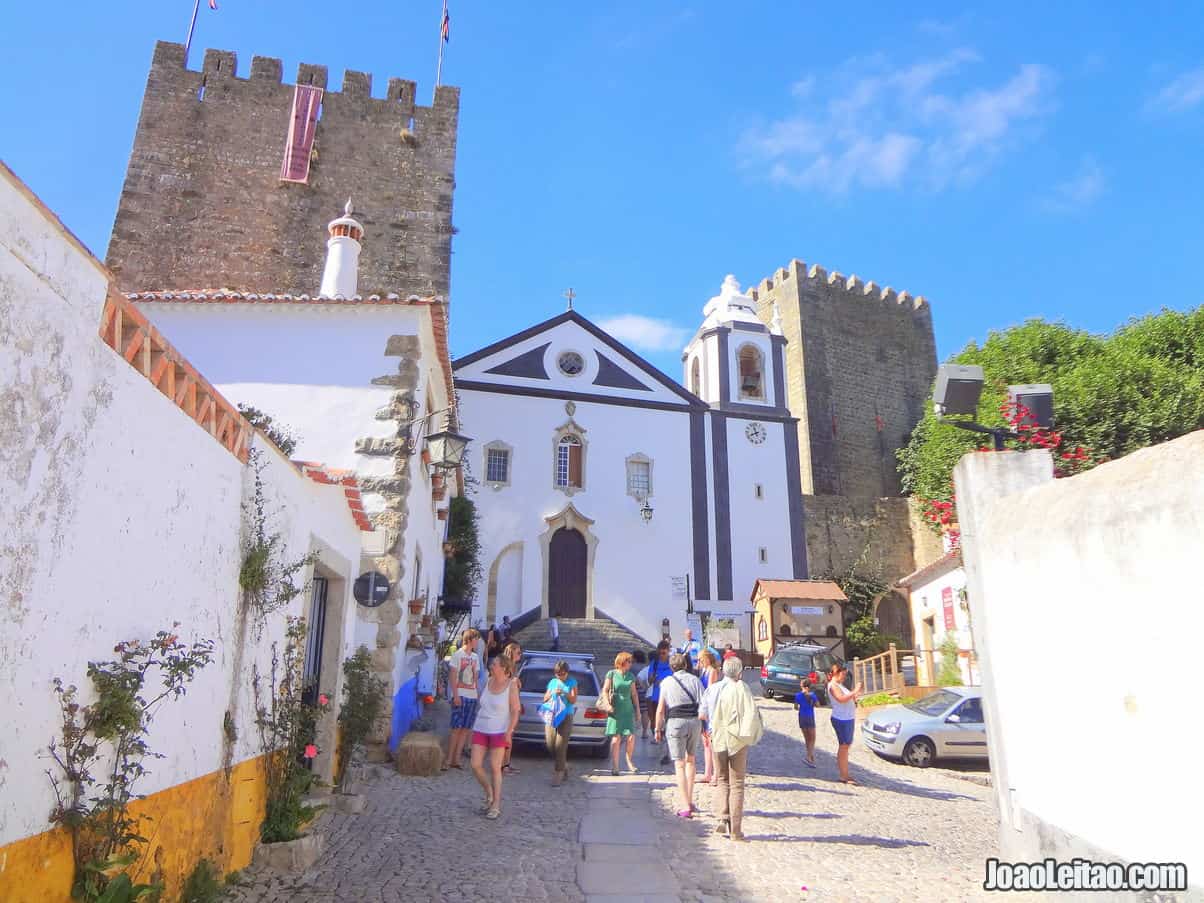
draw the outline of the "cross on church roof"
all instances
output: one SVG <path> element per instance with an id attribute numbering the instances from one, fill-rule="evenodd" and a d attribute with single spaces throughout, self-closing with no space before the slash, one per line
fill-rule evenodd
<path id="1" fill-rule="evenodd" d="M 576 296 L 574 290 L 570 287 L 562 294 L 567 300 L 567 307 L 566 309 L 571 311 L 573 308 L 573 301 Z"/>

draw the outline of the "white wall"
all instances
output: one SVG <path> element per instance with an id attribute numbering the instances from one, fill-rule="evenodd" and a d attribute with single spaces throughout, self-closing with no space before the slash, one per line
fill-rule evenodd
<path id="1" fill-rule="evenodd" d="M 966 576 L 963 568 L 950 563 L 948 567 L 938 571 L 930 578 L 913 586 L 910 591 L 910 605 L 913 633 L 917 648 L 924 649 L 924 620 L 931 618 L 933 626 L 932 643 L 934 671 L 939 672 L 941 665 L 940 646 L 948 632 L 943 599 L 945 590 L 952 594 L 953 632 L 960 651 L 970 652 L 973 648 L 970 614 L 967 603 L 962 603 L 961 592 L 966 587 Z M 976 685 L 981 682 L 977 669 L 972 670 L 968 656 L 959 656 L 959 667 L 964 685 Z M 928 676 L 928 683 L 935 683 L 936 673 Z"/>
<path id="2" fill-rule="evenodd" d="M 106 660 L 120 640 L 147 639 L 177 622 L 183 640 L 217 639 L 216 661 L 198 674 L 183 700 L 165 703 L 155 720 L 148 745 L 168 757 L 154 762 L 138 790 L 148 794 L 216 770 L 223 764 L 222 714 L 231 706 L 231 688 L 240 711 L 234 762 L 257 754 L 249 686 L 250 661 L 267 662 L 269 642 L 283 632 L 283 615 L 277 617 L 246 658 L 241 676 L 233 674 L 242 513 L 248 469 L 99 339 L 98 329 L 108 281 L 106 272 L 0 171 L 0 410 L 8 427 L 0 435 L 0 522 L 5 524 L 0 570 L 5 576 L 0 614 L 0 692 L 11 729 L 0 733 L 0 845 L 47 829 L 53 797 L 40 753 L 62 729 L 50 681 L 57 676 L 80 687 L 82 703 L 92 701 L 86 674 L 88 660 Z M 360 537 L 339 490 L 309 482 L 272 452 L 264 456 L 274 521 L 292 555 L 320 547 L 325 561 L 355 560 Z M 340 635 L 350 636 L 350 621 L 341 624 Z"/>
<path id="3" fill-rule="evenodd" d="M 1076 477 L 1054 481 L 1048 452 L 977 453 L 965 456 L 954 470 L 974 633 L 982 669 L 993 772 L 1000 809 L 1003 858 L 1035 858 L 1087 849 L 1133 861 L 1184 861 L 1195 883 L 1204 872 L 1204 853 L 1195 819 L 1204 806 L 1204 784 L 1196 775 L 1204 728 L 1198 715 L 1199 641 L 1204 632 L 1198 564 L 1204 543 L 1204 431 L 1132 454 Z"/>
<path id="4" fill-rule="evenodd" d="M 499 552 L 511 543 L 522 539 L 522 605 L 498 611 L 497 617 L 542 604 L 544 571 L 539 536 L 548 529 L 544 518 L 557 514 L 571 502 L 581 514 L 597 522 L 592 529 L 599 539 L 595 559 L 594 605 L 650 640 L 660 637 L 660 618 L 670 616 L 676 626 L 684 612 L 684 604 L 670 599 L 670 575 L 684 575 L 693 570 L 689 422 L 688 414 L 577 401 L 573 418 L 583 429 L 587 446 L 583 489 L 570 498 L 553 487 L 553 433 L 569 419 L 562 401 L 461 390 L 464 430 L 475 439 L 470 448 L 472 473 L 479 479 L 484 475 L 484 445 L 500 439 L 513 447 L 511 485 L 496 490 L 482 484 L 473 497 L 481 516 L 484 573 L 474 616 L 485 617 L 488 572 Z M 639 451 L 652 458 L 654 520 L 646 525 L 639 515 L 640 503 L 626 493 L 626 457 Z"/>

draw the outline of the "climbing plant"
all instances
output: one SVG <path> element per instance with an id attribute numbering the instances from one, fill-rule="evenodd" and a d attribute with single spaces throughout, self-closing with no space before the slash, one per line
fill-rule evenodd
<path id="1" fill-rule="evenodd" d="M 451 545 L 452 554 L 445 564 L 444 598 L 461 600 L 466 605 L 475 599 L 482 576 L 482 567 L 480 562 L 481 546 L 479 535 L 479 519 L 475 504 L 470 498 L 459 496 L 451 499 L 449 505 L 449 522 L 447 540 Z"/>
<path id="2" fill-rule="evenodd" d="M 315 743 L 317 719 L 330 706 L 326 695 L 319 695 L 315 704 L 307 703 L 303 697 L 303 666 L 307 629 L 305 619 L 292 617 L 288 619 L 282 655 L 278 643 L 273 643 L 270 670 L 265 691 L 263 677 L 256 664 L 252 669 L 252 685 L 257 725 L 264 762 L 266 791 L 265 815 L 261 828 L 261 839 L 266 843 L 286 841 L 298 838 L 303 825 L 312 818 L 315 810 L 303 802 L 315 778 L 307 765 L 320 753 Z"/>
<path id="3" fill-rule="evenodd" d="M 291 457 L 299 440 L 292 427 L 283 424 L 276 420 L 270 415 L 250 405 L 238 404 L 237 407 L 239 411 L 253 427 L 259 430 L 287 457 Z"/>
<path id="4" fill-rule="evenodd" d="M 307 583 L 298 583 L 297 577 L 318 560 L 315 552 L 289 561 L 281 534 L 269 530 L 269 515 L 263 473 L 265 466 L 261 452 L 252 448 L 249 459 L 254 487 L 251 497 L 243 506 L 242 562 L 240 567 L 239 582 L 245 604 L 253 615 L 256 637 L 260 636 L 269 615 L 286 607 L 307 588 Z"/>
<path id="5" fill-rule="evenodd" d="M 952 632 L 948 632 L 939 645 L 938 649 L 941 656 L 941 662 L 936 679 L 937 685 L 942 687 L 951 686 L 959 686 L 963 684 L 959 662 L 959 645 L 956 635 Z"/>
<path id="6" fill-rule="evenodd" d="M 175 623 L 170 630 L 161 630 L 149 641 L 134 639 L 116 644 L 114 660 L 88 662 L 87 673 L 96 697 L 94 703 L 80 703 L 78 688 L 57 677 L 52 682 L 61 713 L 62 736 L 52 740 L 46 751 L 54 766 L 46 771 L 57 799 L 49 820 L 67 830 L 70 834 L 74 864 L 73 897 L 88 901 L 138 900 L 156 897 L 161 889 L 157 884 L 135 884 L 134 875 L 146 841 L 140 827 L 141 818 L 130 814 L 130 803 L 139 798 L 134 785 L 149 772 L 145 761 L 165 756 L 150 749 L 147 739 L 154 714 L 165 701 L 182 697 L 198 671 L 213 661 L 214 642 L 200 639 L 188 645 L 180 640 Z"/>

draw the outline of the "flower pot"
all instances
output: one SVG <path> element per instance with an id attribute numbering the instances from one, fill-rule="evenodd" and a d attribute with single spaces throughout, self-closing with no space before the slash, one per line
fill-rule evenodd
<path id="1" fill-rule="evenodd" d="M 428 448 L 423 448 L 421 455 L 421 460 L 424 466 L 429 466 L 431 462 L 431 456 Z"/>
<path id="2" fill-rule="evenodd" d="M 440 521 L 446 521 L 448 516 L 448 509 L 444 508 L 436 510 L 437 519 Z"/>
<path id="3" fill-rule="evenodd" d="M 321 854 L 324 847 L 324 835 L 319 833 L 311 833 L 290 841 L 268 844 L 260 843 L 256 846 L 253 858 L 254 865 L 284 872 L 302 872 L 312 867 Z"/>
<path id="4" fill-rule="evenodd" d="M 450 542 L 444 542 L 442 547 L 445 558 L 453 558 L 456 550 L 455 543 L 448 541 Z"/>
<path id="5" fill-rule="evenodd" d="M 432 497 L 434 501 L 441 501 L 445 497 L 446 489 L 441 485 L 432 488 Z"/>
<path id="6" fill-rule="evenodd" d="M 425 600 L 419 598 L 410 600 L 408 604 L 410 613 L 413 615 L 421 614 L 425 606 Z"/>
<path id="7" fill-rule="evenodd" d="M 435 488 L 439 488 L 444 486 L 445 480 L 444 474 L 441 472 L 435 472 L 431 478 L 432 486 Z"/>
<path id="8" fill-rule="evenodd" d="M 433 622 L 431 615 L 427 614 L 423 614 L 421 620 L 421 626 L 424 628 L 430 628 Z"/>

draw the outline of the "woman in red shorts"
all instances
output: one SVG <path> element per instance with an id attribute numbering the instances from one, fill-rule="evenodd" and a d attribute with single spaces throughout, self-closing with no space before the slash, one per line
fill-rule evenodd
<path id="1" fill-rule="evenodd" d="M 489 677 L 480 695 L 472 739 L 471 768 L 485 792 L 484 811 L 486 818 L 495 819 L 499 818 L 503 774 L 502 767 L 521 709 L 517 682 L 512 680 L 512 666 L 508 657 L 499 654 L 490 660 L 488 669 Z M 485 772 L 484 763 L 486 752 L 489 758 L 489 774 Z"/>

